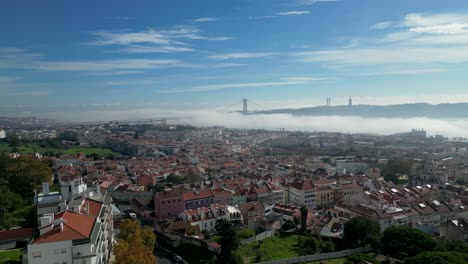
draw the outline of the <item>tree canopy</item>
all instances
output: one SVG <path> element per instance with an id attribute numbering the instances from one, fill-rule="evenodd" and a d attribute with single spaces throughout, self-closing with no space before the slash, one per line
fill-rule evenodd
<path id="1" fill-rule="evenodd" d="M 382 172 L 383 178 L 384 176 L 385 181 L 391 181 L 396 184 L 398 184 L 400 175 L 411 175 L 412 171 L 412 167 L 413 163 L 411 161 L 403 159 L 390 159 L 384 168 Z"/>
<path id="2" fill-rule="evenodd" d="M 134 263 L 147 264 L 152 264 L 156 263 L 156 259 L 153 253 L 154 248 L 156 244 L 156 237 L 150 227 L 141 227 L 137 221 L 125 220 L 120 226 L 120 232 L 118 242 L 114 250 L 116 260 L 116 264 L 130 264 Z"/>
<path id="3" fill-rule="evenodd" d="M 392 226 L 385 230 L 383 236 L 382 240 L 383 248 L 383 253 L 391 256 L 395 256 L 399 254 L 403 253 L 410 257 L 426 251 L 430 251 L 434 249 L 436 245 L 436 243 L 432 237 L 426 234 L 421 231 L 405 226 Z"/>
<path id="4" fill-rule="evenodd" d="M 354 247 L 365 246 L 369 244 L 375 245 L 379 240 L 381 236 L 380 228 L 380 224 L 376 221 L 372 219 L 365 217 L 359 216 L 350 219 L 345 225 L 344 234 L 344 238 L 348 245 Z"/>
<path id="5" fill-rule="evenodd" d="M 305 233 L 307 229 L 307 225 L 308 209 L 304 204 L 300 209 L 301 223 L 301 231 Z"/>
<path id="6" fill-rule="evenodd" d="M 409 258 L 404 261 L 404 264 L 461 264 L 468 263 L 468 254 L 464 254 L 452 252 L 426 252 L 417 255 L 413 257 Z"/>
<path id="7" fill-rule="evenodd" d="M 216 232 L 219 237 L 219 243 L 221 247 L 221 251 L 217 259 L 217 263 L 233 264 L 237 264 L 242 263 L 242 259 L 234 252 L 240 247 L 240 242 L 235 229 L 233 225 L 228 220 L 224 219 L 220 219 L 216 221 L 215 228 Z"/>

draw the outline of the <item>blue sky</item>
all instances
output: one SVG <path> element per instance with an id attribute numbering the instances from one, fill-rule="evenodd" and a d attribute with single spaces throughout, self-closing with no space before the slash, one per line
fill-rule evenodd
<path id="1" fill-rule="evenodd" d="M 468 3 L 464 0 L 443 1 L 435 0 L 305 0 L 177 1 L 82 1 L 1 1 L 0 6 L 0 105 L 14 108 L 20 106 L 48 107 L 147 106 L 169 107 L 177 109 L 223 107 L 239 102 L 244 98 L 270 108 L 325 104 L 325 97 L 333 97 L 336 104 L 345 103 L 348 96 L 353 96 L 356 103 L 445 102 L 468 101 Z"/>

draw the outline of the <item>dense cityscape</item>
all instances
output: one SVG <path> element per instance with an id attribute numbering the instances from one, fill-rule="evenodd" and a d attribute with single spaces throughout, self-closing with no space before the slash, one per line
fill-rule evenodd
<path id="1" fill-rule="evenodd" d="M 377 261 L 393 263 L 410 256 L 417 258 L 438 247 L 450 252 L 452 246 L 467 248 L 462 242 L 468 238 L 468 195 L 464 184 L 468 182 L 467 143 L 462 139 L 451 139 L 441 136 L 427 136 L 425 130 L 417 129 L 404 133 L 388 135 L 351 134 L 319 132 L 272 131 L 172 125 L 165 120 L 155 124 L 110 123 L 61 125 L 33 128 L 24 119 L 8 118 L 10 126 L 15 123 L 26 128 L 0 129 L 2 159 L 0 175 L 5 182 L 3 189 L 0 241 L 3 249 L 18 248 L 24 262 L 34 263 L 132 263 L 131 255 L 136 254 L 138 259 L 143 258 L 145 250 L 138 251 L 133 234 L 141 232 L 154 239 L 148 257 L 150 263 L 155 261 L 153 254 L 163 263 L 181 262 L 190 263 L 252 263 L 293 258 L 300 262 L 360 255 L 359 261 Z M 407 248 L 400 236 L 416 236 L 434 243 L 433 248 Z M 123 246 L 122 232 L 127 235 L 129 245 Z M 43 121 L 38 120 L 33 126 L 39 127 Z M 142 225 L 143 231 L 134 231 Z"/>
<path id="2" fill-rule="evenodd" d="M 49 0 L 45 1 L 0 1 L 0 264 L 463 264 L 468 263 L 468 38 L 468 0 L 191 0 L 83 0 L 75 1 Z"/>

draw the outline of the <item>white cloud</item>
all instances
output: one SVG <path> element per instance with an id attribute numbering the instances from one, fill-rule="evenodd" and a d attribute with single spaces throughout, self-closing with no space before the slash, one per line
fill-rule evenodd
<path id="1" fill-rule="evenodd" d="M 302 5 L 311 5 L 323 2 L 336 2 L 340 0 L 300 0 L 296 3 Z"/>
<path id="2" fill-rule="evenodd" d="M 276 54 L 274 53 L 254 53 L 241 52 L 237 53 L 230 53 L 222 54 L 210 55 L 209 57 L 210 59 L 219 60 L 241 59 L 256 58 L 270 57 Z"/>
<path id="3" fill-rule="evenodd" d="M 461 63 L 468 62 L 468 50 L 466 46 L 446 47 L 430 47 L 426 48 L 410 47 L 388 46 L 390 47 L 382 47 L 359 49 L 345 49 L 297 52 L 292 54 L 297 61 L 306 62 L 316 62 L 336 64 L 367 65 L 382 65 L 399 64 L 403 65 L 439 63 Z"/>
<path id="4" fill-rule="evenodd" d="M 65 61 L 43 62 L 34 63 L 31 68 L 41 71 L 71 71 L 94 72 L 104 72 L 118 70 L 136 70 L 151 69 L 175 67 L 183 67 L 187 65 L 178 60 L 166 59 L 116 59 L 112 60 L 79 61 Z"/>
<path id="5" fill-rule="evenodd" d="M 120 33 L 105 31 L 97 31 L 93 33 L 98 39 L 89 43 L 95 45 L 127 45 L 139 43 L 164 44 L 170 44 L 170 37 L 167 35 L 152 29 L 140 32 L 124 33 Z"/>
<path id="6" fill-rule="evenodd" d="M 416 75 L 423 74 L 438 73 L 448 71 L 445 69 L 439 69 L 436 68 L 432 69 L 411 69 L 399 70 L 395 70 L 376 72 L 365 73 L 359 74 L 362 76 L 366 76 L 385 75 Z"/>
<path id="7" fill-rule="evenodd" d="M 210 22 L 219 20 L 218 18 L 210 17 L 201 17 L 194 20 L 196 22 Z"/>
<path id="8" fill-rule="evenodd" d="M 380 22 L 375 24 L 371 26 L 371 29 L 382 30 L 382 29 L 386 29 L 392 26 L 393 24 L 393 22 L 387 21 L 383 21 L 385 22 Z"/>
<path id="9" fill-rule="evenodd" d="M 281 81 L 279 82 L 263 82 L 241 83 L 218 84 L 208 85 L 195 86 L 188 88 L 173 89 L 159 90 L 155 92 L 160 93 L 172 93 L 193 92 L 213 91 L 220 90 L 238 88 L 253 88 L 273 86 L 283 86 L 302 85 L 308 83 L 304 81 Z"/>
<path id="10" fill-rule="evenodd" d="M 300 15 L 309 14 L 310 12 L 311 11 L 306 11 L 302 10 L 304 11 L 295 11 L 281 12 L 277 13 L 278 15 L 285 16 L 296 15 Z"/>
<path id="11" fill-rule="evenodd" d="M 234 63 L 219 63 L 214 65 L 215 68 L 223 68 L 238 67 L 245 66 L 248 64 Z"/>
<path id="12" fill-rule="evenodd" d="M 316 81 L 329 80 L 333 78 L 326 77 L 322 77 L 304 76 L 300 76 L 298 77 L 288 77 L 280 78 L 281 80 L 294 81 L 300 81 L 305 82 Z"/>
<path id="13" fill-rule="evenodd" d="M 124 48 L 121 49 L 121 50 L 128 53 L 169 53 L 186 52 L 190 52 L 194 50 L 192 48 L 176 46 L 147 46 L 134 45 Z"/>

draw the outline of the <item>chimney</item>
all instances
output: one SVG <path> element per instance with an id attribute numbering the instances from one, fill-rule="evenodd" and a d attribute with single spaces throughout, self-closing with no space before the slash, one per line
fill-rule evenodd
<path id="1" fill-rule="evenodd" d="M 74 205 L 73 207 L 73 211 L 76 213 L 80 214 L 81 212 L 81 206 L 79 205 Z"/>
<path id="2" fill-rule="evenodd" d="M 100 195 L 101 194 L 99 182 L 98 182 L 96 187 L 97 189 L 97 195 Z"/>
<path id="3" fill-rule="evenodd" d="M 88 201 L 85 205 L 85 212 L 88 216 L 89 214 L 89 203 Z"/>
<path id="4" fill-rule="evenodd" d="M 49 195 L 49 182 L 44 182 L 43 184 L 42 182 L 43 194 L 45 195 Z"/>
<path id="5" fill-rule="evenodd" d="M 61 222 L 60 225 L 60 232 L 63 232 L 64 226 L 63 222 Z"/>

